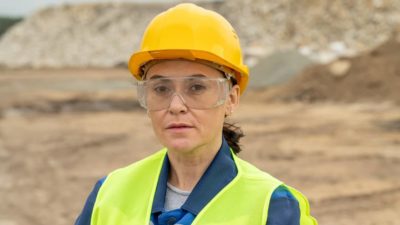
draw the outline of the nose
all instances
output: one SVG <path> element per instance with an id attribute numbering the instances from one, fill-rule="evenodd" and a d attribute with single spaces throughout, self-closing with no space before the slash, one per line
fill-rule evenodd
<path id="1" fill-rule="evenodd" d="M 187 107 L 184 100 L 180 94 L 175 93 L 171 98 L 171 101 L 168 109 L 170 113 L 175 114 L 183 113 L 187 111 Z"/>

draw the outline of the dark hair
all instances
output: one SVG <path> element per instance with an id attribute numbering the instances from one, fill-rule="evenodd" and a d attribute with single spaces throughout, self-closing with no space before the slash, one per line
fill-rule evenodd
<path id="1" fill-rule="evenodd" d="M 239 153 L 242 150 L 240 145 L 239 142 L 241 138 L 245 136 L 241 128 L 232 123 L 226 122 L 224 122 L 223 129 L 223 135 L 226 140 L 228 143 L 228 144 L 232 149 L 235 154 Z"/>

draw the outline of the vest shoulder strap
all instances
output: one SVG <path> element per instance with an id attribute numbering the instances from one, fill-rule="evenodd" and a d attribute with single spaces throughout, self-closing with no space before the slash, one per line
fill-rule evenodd
<path id="1" fill-rule="evenodd" d="M 212 225 L 240 225 L 244 224 L 265 225 L 267 220 L 269 204 L 273 192 L 282 182 L 257 168 L 249 163 L 237 157 L 233 154 L 234 161 L 238 169 L 238 175 L 225 187 L 206 205 L 193 222 L 192 225 L 199 225 L 203 224 Z"/>
<path id="2" fill-rule="evenodd" d="M 213 225 L 240 225 L 244 224 L 261 225 L 265 225 L 268 218 L 269 205 L 272 194 L 280 185 L 284 185 L 295 197 L 298 200 L 300 209 L 300 225 L 317 225 L 316 220 L 310 215 L 308 202 L 304 195 L 303 195 L 295 189 L 284 184 L 279 180 L 267 173 L 260 170 L 251 164 L 237 157 L 233 153 L 233 157 L 238 169 L 238 176 L 233 180 L 210 201 L 193 222 L 192 225 L 198 225 L 202 224 Z"/>
<path id="3" fill-rule="evenodd" d="M 156 153 L 146 158 L 121 169 L 118 169 L 108 175 L 107 178 L 99 190 L 93 210 L 91 221 L 91 225 L 110 225 L 117 224 L 121 225 L 128 224 L 148 224 L 150 220 L 151 209 L 160 171 L 162 166 L 163 160 L 166 154 L 166 149 L 162 149 Z"/>

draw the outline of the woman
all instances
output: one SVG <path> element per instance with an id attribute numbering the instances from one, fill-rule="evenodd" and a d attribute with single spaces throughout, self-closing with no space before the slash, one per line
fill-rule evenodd
<path id="1" fill-rule="evenodd" d="M 248 79 L 248 69 L 243 63 L 238 37 L 229 23 L 220 15 L 192 4 L 180 4 L 155 17 L 147 28 L 142 41 L 141 50 L 133 54 L 129 62 L 129 69 L 138 80 L 138 96 L 140 104 L 146 109 L 151 120 L 154 132 L 165 148 L 149 157 L 124 168 L 115 171 L 99 181 L 90 195 L 83 211 L 75 223 L 80 225 L 131 224 L 143 225 L 148 224 L 160 225 L 179 224 L 218 224 L 241 225 L 264 224 L 273 225 L 318 224 L 309 214 L 309 207 L 306 198 L 297 191 L 235 156 L 240 151 L 239 140 L 243 135 L 240 129 L 224 122 L 225 118 L 231 115 L 238 106 L 241 93 L 245 90 Z"/>

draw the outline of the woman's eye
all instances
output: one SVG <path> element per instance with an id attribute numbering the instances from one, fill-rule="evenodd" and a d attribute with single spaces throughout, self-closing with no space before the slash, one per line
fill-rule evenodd
<path id="1" fill-rule="evenodd" d="M 162 85 L 158 86 L 157 86 L 153 89 L 154 91 L 155 92 L 159 94 L 163 94 L 168 93 L 170 89 L 166 86 L 160 86 Z"/>
<path id="2" fill-rule="evenodd" d="M 199 84 L 194 84 L 190 86 L 190 91 L 193 92 L 201 92 L 205 90 L 206 90 L 206 86 Z"/>

